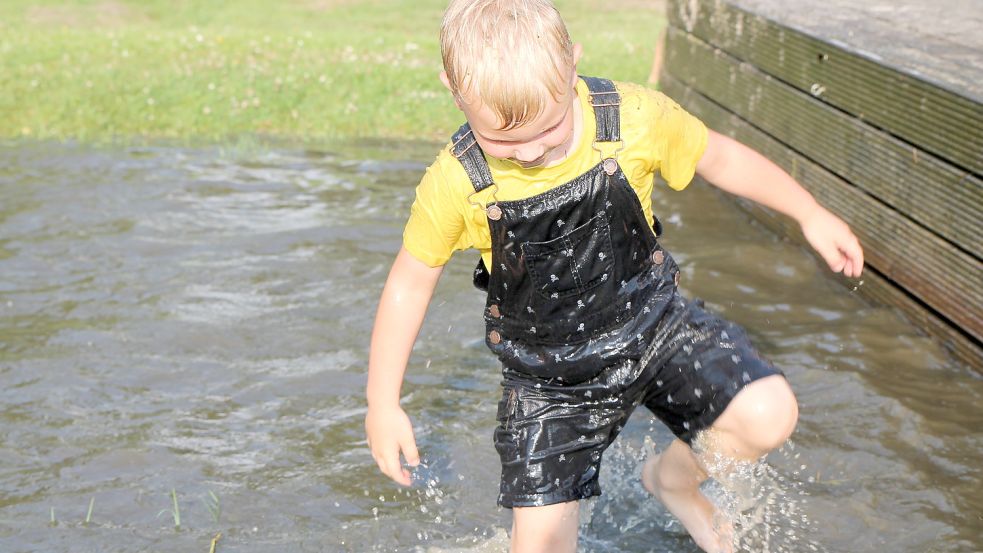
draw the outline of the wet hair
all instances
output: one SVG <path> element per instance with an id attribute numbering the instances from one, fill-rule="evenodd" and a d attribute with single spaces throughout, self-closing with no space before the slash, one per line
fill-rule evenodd
<path id="1" fill-rule="evenodd" d="M 458 100 L 467 103 L 477 100 L 493 111 L 502 123 L 501 130 L 513 129 L 533 121 L 543 113 L 550 99 L 558 102 L 572 89 L 574 64 L 573 45 L 560 15 L 549 0 L 451 0 L 442 20 L 440 39 L 443 64 L 453 93 Z"/>

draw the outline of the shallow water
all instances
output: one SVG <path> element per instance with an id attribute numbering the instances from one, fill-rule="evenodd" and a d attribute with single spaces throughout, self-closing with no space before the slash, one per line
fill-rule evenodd
<path id="1" fill-rule="evenodd" d="M 498 367 L 482 345 L 481 297 L 469 284 L 474 252 L 456 256 L 444 274 L 409 369 L 404 401 L 426 461 L 413 488 L 400 489 L 379 474 L 367 451 L 362 428 L 367 344 L 376 302 L 421 172 L 436 151 L 435 145 L 364 142 L 327 151 L 290 148 L 203 149 L 145 148 L 106 150 L 51 144 L 7 145 L 0 154 L 0 551 L 207 551 L 213 535 L 222 532 L 217 551 L 503 551 L 509 514 L 495 506 L 499 465 L 491 440 L 499 382 Z M 946 359 L 939 348 L 889 308 L 867 304 L 802 250 L 749 223 L 747 217 L 711 189 L 696 185 L 680 194 L 660 189 L 654 207 L 666 223 L 665 243 L 683 267 L 682 289 L 747 327 L 761 350 L 787 373 L 801 402 L 801 422 L 791 447 L 770 457 L 774 478 L 785 480 L 778 502 L 795 508 L 794 517 L 771 516 L 768 531 L 795 539 L 770 542 L 770 551 L 832 551 L 955 552 L 983 550 L 983 434 L 983 379 Z M 698 551 L 660 506 L 646 497 L 636 477 L 647 439 L 664 448 L 671 436 L 640 410 L 604 459 L 603 496 L 581 509 L 583 552 Z M 173 528 L 171 490 L 176 491 L 182 526 Z M 219 499 L 221 513 L 204 505 L 211 491 Z"/>

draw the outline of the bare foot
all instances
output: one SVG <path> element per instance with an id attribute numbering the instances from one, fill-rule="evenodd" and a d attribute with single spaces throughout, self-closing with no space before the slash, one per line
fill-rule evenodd
<path id="1" fill-rule="evenodd" d="M 708 553 L 733 553 L 731 538 L 733 531 L 732 525 L 697 488 L 672 490 L 660 488 L 657 483 L 660 455 L 652 454 L 643 465 L 641 477 L 643 487 L 660 501 L 683 525 L 698 546 Z"/>

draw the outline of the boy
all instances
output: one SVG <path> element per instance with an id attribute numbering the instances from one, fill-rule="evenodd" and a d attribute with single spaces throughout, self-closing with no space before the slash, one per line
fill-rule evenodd
<path id="1" fill-rule="evenodd" d="M 745 146 L 713 132 L 662 94 L 633 85 L 576 76 L 580 52 L 549 0 L 452 0 L 442 22 L 441 45 L 445 71 L 439 76 L 468 120 L 422 178 L 399 251 L 382 294 L 372 337 L 367 392 L 366 431 L 372 454 L 383 473 L 404 486 L 410 483 L 410 473 L 400 465 L 400 452 L 410 466 L 419 463 L 412 426 L 398 402 L 405 366 L 442 268 L 454 250 L 475 247 L 482 253 L 474 281 L 488 292 L 485 313 L 487 346 L 502 360 L 504 381 L 494 442 L 503 463 L 499 504 L 513 509 L 512 552 L 567 552 L 576 550 L 578 500 L 600 494 L 597 479 L 601 457 L 637 405 L 644 404 L 679 437 L 663 453 L 648 460 L 642 470 L 642 484 L 674 514 L 704 551 L 731 551 L 728 529 L 715 526 L 715 509 L 699 489 L 707 470 L 690 446 L 697 434 L 708 436 L 708 453 L 755 461 L 786 440 L 797 422 L 797 403 L 782 373 L 758 356 L 740 327 L 723 320 L 677 294 L 679 268 L 658 242 L 659 225 L 651 211 L 652 183 L 657 169 L 673 189 L 683 189 L 696 172 L 714 185 L 796 218 L 808 240 L 834 271 L 858 277 L 863 264 L 861 248 L 846 224 L 823 208 L 785 172 Z"/>

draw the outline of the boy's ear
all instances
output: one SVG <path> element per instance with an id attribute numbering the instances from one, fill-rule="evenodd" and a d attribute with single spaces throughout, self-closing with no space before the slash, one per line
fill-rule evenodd
<path id="1" fill-rule="evenodd" d="M 577 69 L 577 65 L 581 57 L 583 49 L 581 43 L 573 43 L 573 67 L 571 79 L 571 85 L 574 89 L 579 79 Z"/>
<path id="2" fill-rule="evenodd" d="M 458 94 L 455 93 L 451 85 L 448 77 L 445 71 L 442 70 L 439 75 L 439 77 L 442 83 L 451 93 L 454 100 L 455 104 L 459 110 L 463 110 Z"/>

